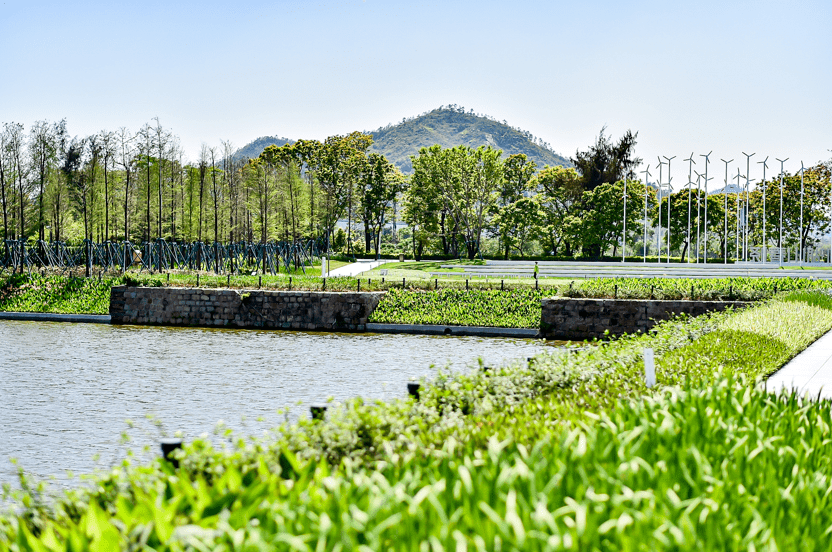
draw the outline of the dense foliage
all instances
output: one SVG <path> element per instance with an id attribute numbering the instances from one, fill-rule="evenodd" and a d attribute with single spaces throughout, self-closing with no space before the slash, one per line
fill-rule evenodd
<path id="1" fill-rule="evenodd" d="M 514 328 L 538 328 L 540 324 L 542 291 L 524 290 L 501 291 L 448 289 L 429 291 L 406 290 L 393 288 L 387 293 L 370 317 L 370 322 L 387 323 L 454 325 L 509 327 Z"/>
<path id="2" fill-rule="evenodd" d="M 15 312 L 34 312 L 68 314 L 108 314 L 111 286 L 119 281 L 108 279 L 103 280 L 57 276 L 49 276 L 13 274 L 0 283 L 0 311 Z"/>
<path id="3" fill-rule="evenodd" d="M 729 185 L 707 196 L 700 181 L 657 193 L 657 184 L 636 180 L 635 134 L 628 132 L 617 142 L 601 133 L 592 146 L 574 155 L 574 169 L 562 158 L 550 159 L 546 145 L 523 132 L 452 106 L 377 132 L 375 136 L 358 132 L 316 140 L 261 140 L 262 152 L 247 161 L 235 156 L 232 143 L 203 147 L 196 159 L 186 159 L 175 136 L 156 119 L 134 133 L 125 128 L 71 139 L 65 122 L 38 122 L 27 131 L 18 123 L 4 123 L 0 129 L 0 234 L 5 239 L 79 242 L 86 239 L 97 242 L 129 240 L 134 243 L 159 239 L 190 242 L 278 241 L 287 242 L 314 239 L 334 252 L 460 256 L 577 256 L 593 258 L 619 254 L 622 247 L 630 253 L 704 259 L 760 257 L 759 246 L 790 248 L 789 259 L 820 260 L 820 238 L 829 227 L 830 163 L 822 163 L 780 178 L 761 180 L 755 189 L 743 195 Z M 412 127 L 425 129 L 436 122 L 433 139 L 408 143 L 410 177 L 372 146 Z M 501 132 L 468 132 L 470 122 L 502 128 Z M 741 224 L 747 211 L 749 234 L 747 248 Z M 781 190 L 783 199 L 781 240 L 779 210 Z"/>
<path id="4" fill-rule="evenodd" d="M 771 395 L 755 383 L 832 326 L 828 299 L 799 294 L 742 311 L 667 323 L 648 336 L 626 338 L 580 351 L 554 354 L 462 376 L 445 375 L 423 388 L 419 401 L 405 400 L 369 405 L 353 400 L 331 413 L 326 421 L 307 421 L 281 429 L 274 442 L 239 440 L 229 451 L 214 450 L 205 440 L 190 444 L 177 470 L 163 460 L 140 468 L 126 464 L 89 489 L 75 491 L 50 506 L 34 487 L 25 494 L 23 511 L 0 518 L 0 550 L 106 550 L 118 548 L 169 550 L 499 549 L 508 550 L 614 549 L 629 550 L 822 549 L 832 520 L 828 490 L 832 476 L 832 445 L 828 438 L 832 403 L 806 401 L 792 394 Z M 641 349 L 647 345 L 657 350 L 659 390 L 646 389 L 641 372 Z M 800 321 L 800 332 L 781 323 L 784 318 Z"/>
<path id="5" fill-rule="evenodd" d="M 583 281 L 562 290 L 564 296 L 593 298 L 664 299 L 739 300 L 755 300 L 770 297 L 777 292 L 799 290 L 824 289 L 829 286 L 827 281 L 808 278 L 763 278 L 741 277 L 698 279 L 692 278 L 620 278 L 601 278 Z"/>

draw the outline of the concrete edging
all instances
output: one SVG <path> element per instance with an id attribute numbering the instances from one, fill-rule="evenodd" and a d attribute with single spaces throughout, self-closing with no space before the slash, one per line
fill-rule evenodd
<path id="1" fill-rule="evenodd" d="M 537 338 L 540 331 L 536 329 L 492 327 L 460 326 L 430 325 L 408 324 L 394 324 L 366 323 L 366 331 L 376 333 L 399 333 L 429 335 L 467 336 L 492 337 Z"/>
<path id="2" fill-rule="evenodd" d="M 44 313 L 12 312 L 0 312 L 0 320 L 38 321 L 61 322 L 90 323 L 94 323 L 111 324 L 111 315 L 68 314 Z"/>

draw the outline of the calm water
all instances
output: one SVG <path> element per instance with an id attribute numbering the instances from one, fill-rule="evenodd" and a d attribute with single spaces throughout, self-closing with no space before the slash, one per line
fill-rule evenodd
<path id="1" fill-rule="evenodd" d="M 322 401 L 331 396 L 338 400 L 356 396 L 383 399 L 405 396 L 407 380 L 436 373 L 430 366 L 450 363 L 455 370 L 466 370 L 481 356 L 487 365 L 532 355 L 547 346 L 535 340 L 371 334 L 345 334 L 127 326 L 0 321 L 0 483 L 16 481 L 16 469 L 8 459 L 13 458 L 28 472 L 42 478 L 54 476 L 60 485 L 67 483 L 67 470 L 79 474 L 110 466 L 122 459 L 127 447 L 119 442 L 129 419 L 137 423 L 129 432 L 131 450 L 155 444 L 162 435 L 182 431 L 186 440 L 213 430 L 220 419 L 231 429 L 253 436 L 285 420 L 276 410 L 291 406 L 290 417 L 307 416 L 309 403 Z M 147 421 L 148 415 L 155 417 L 159 425 Z"/>

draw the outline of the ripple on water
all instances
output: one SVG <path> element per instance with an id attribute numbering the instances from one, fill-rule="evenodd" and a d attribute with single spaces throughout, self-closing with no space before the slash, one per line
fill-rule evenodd
<path id="1" fill-rule="evenodd" d="M 376 334 L 350 334 L 132 326 L 12 321 L 0 321 L 0 483 L 14 481 L 16 470 L 8 458 L 17 458 L 21 467 L 39 477 L 55 476 L 59 482 L 65 481 L 65 472 L 90 473 L 97 467 L 108 467 L 123 457 L 125 450 L 119 442 L 129 419 L 140 421 L 150 414 L 158 421 L 160 430 L 145 421 L 140 431 L 131 431 L 133 449 L 155 443 L 163 432 L 182 431 L 187 439 L 212 430 L 218 420 L 225 420 L 229 428 L 254 435 L 283 421 L 275 410 L 289 406 L 293 416 L 305 415 L 306 405 L 332 396 L 339 400 L 357 396 L 386 400 L 405 395 L 405 383 L 412 377 L 431 376 L 431 364 L 463 370 L 481 357 L 489 365 L 536 354 L 544 346 L 540 341 L 517 339 Z"/>

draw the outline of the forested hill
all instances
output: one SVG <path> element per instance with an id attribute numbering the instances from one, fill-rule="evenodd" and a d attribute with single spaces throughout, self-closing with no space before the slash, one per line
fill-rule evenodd
<path id="1" fill-rule="evenodd" d="M 550 146 L 527 132 L 487 116 L 474 113 L 458 106 L 441 107 L 394 125 L 390 125 L 371 132 L 375 140 L 370 150 L 382 153 L 405 173 L 411 172 L 412 168 L 410 156 L 417 154 L 420 148 L 438 144 L 444 147 L 453 147 L 459 145 L 465 145 L 475 148 L 483 145 L 501 149 L 505 157 L 512 154 L 524 153 L 541 168 L 547 165 L 553 166 L 557 165 L 572 166 L 570 161 L 552 150 Z"/>
<path id="2" fill-rule="evenodd" d="M 295 140 L 280 137 L 270 136 L 264 136 L 257 139 L 236 151 L 233 156 L 234 159 L 246 159 L 258 157 L 266 147 L 273 145 L 282 146 L 288 143 L 290 144 L 295 142 Z"/>
<path id="3" fill-rule="evenodd" d="M 418 154 L 419 149 L 437 144 L 447 148 L 464 145 L 474 148 L 484 145 L 503 150 L 503 158 L 516 153 L 524 153 L 541 168 L 547 165 L 573 166 L 569 160 L 554 152 L 549 145 L 528 132 L 498 121 L 489 116 L 466 111 L 461 107 L 455 105 L 441 107 L 393 125 L 389 125 L 368 133 L 373 135 L 374 142 L 369 151 L 382 153 L 405 173 L 410 173 L 412 169 L 410 156 Z M 274 144 L 280 146 L 296 140 L 268 136 L 259 138 L 238 150 L 234 155 L 235 159 L 256 157 L 268 146 Z"/>

